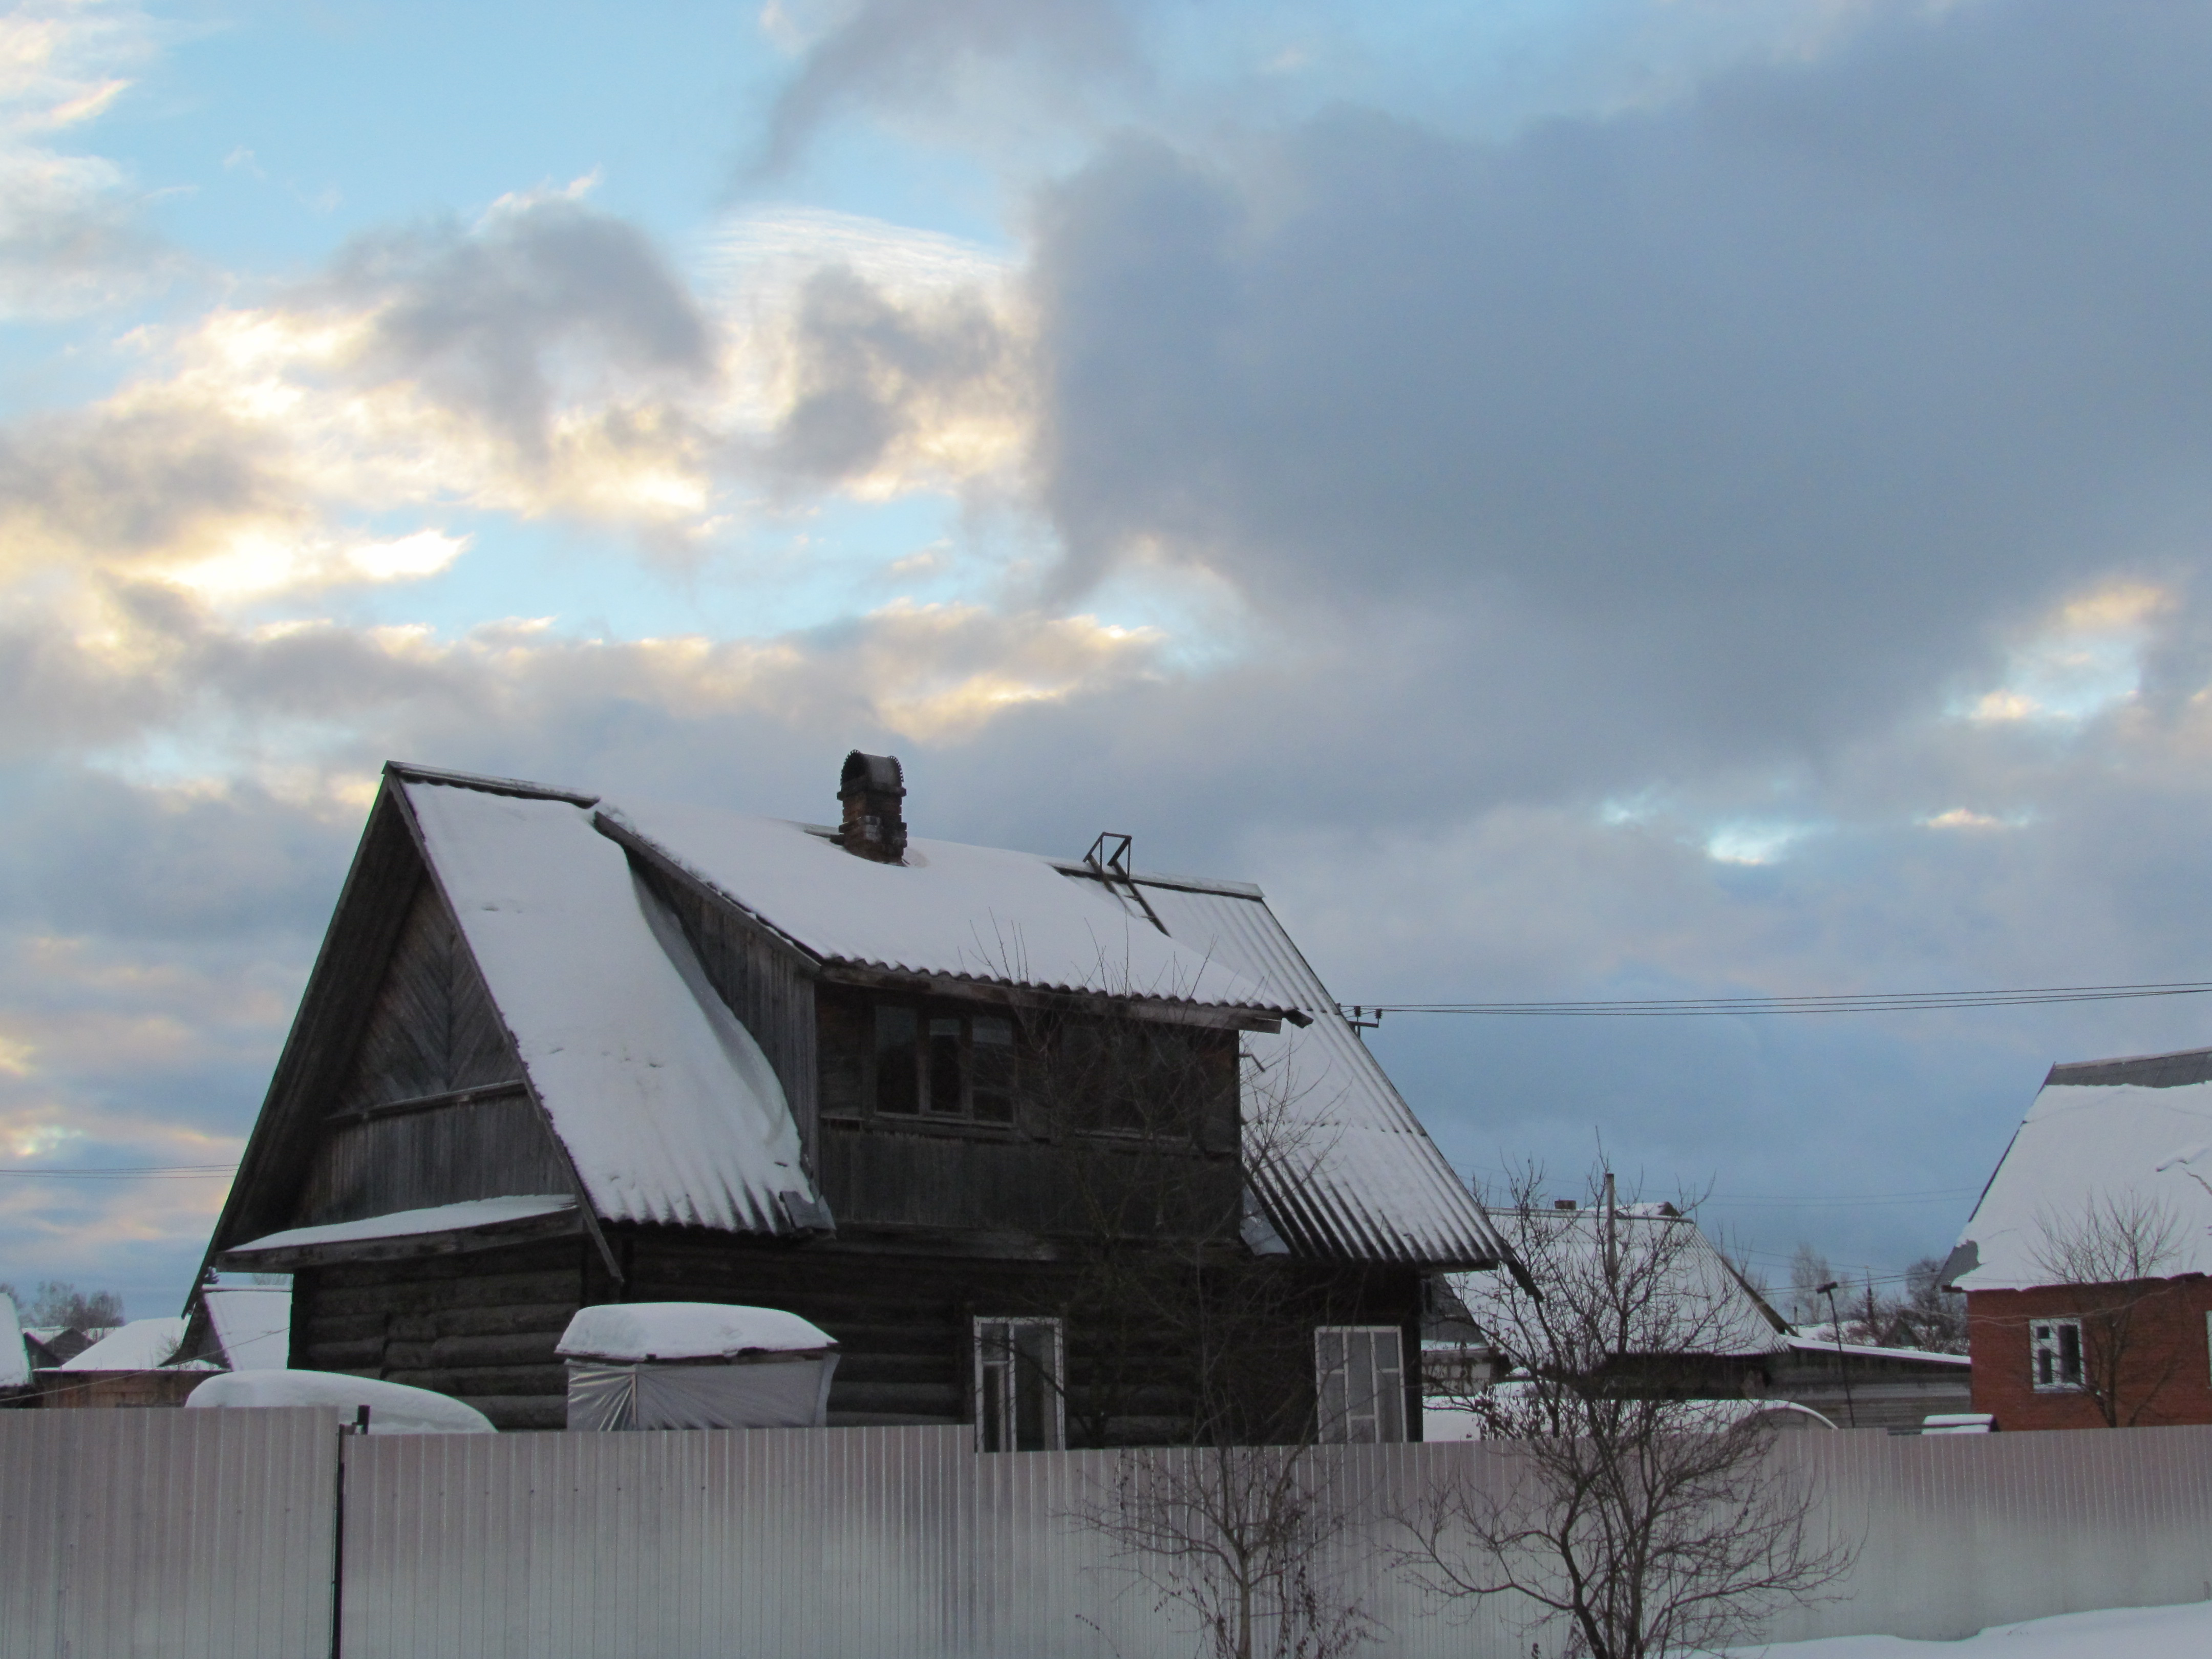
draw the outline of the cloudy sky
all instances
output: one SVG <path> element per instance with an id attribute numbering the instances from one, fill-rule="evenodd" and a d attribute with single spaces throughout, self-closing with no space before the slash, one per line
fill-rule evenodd
<path id="1" fill-rule="evenodd" d="M 916 833 L 1076 854 L 1102 827 L 1133 832 L 1142 865 L 1257 878 L 1346 1001 L 1838 993 L 2207 978 L 2206 810 L 2212 805 L 2212 5 L 2033 0 L 778 0 L 747 5 L 43 0 L 0 20 L 0 1279 L 113 1285 L 137 1314 L 171 1311 L 190 1281 L 222 1180 L 24 1174 L 228 1164 L 239 1152 L 386 757 L 823 817 L 848 747 L 902 754 Z M 2212 1003 L 2185 1000 L 1869 1018 L 1564 1021 L 1391 1017 L 1371 1040 L 1456 1164 L 1477 1179 L 1534 1157 L 1570 1191 L 1597 1147 L 1650 1191 L 1712 1188 L 1705 1217 L 1781 1278 L 1799 1240 L 1880 1273 L 1948 1247 L 2049 1062 L 2212 1042 Z"/>

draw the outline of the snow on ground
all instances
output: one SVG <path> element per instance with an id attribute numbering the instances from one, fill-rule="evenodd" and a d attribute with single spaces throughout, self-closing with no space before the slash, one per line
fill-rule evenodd
<path id="1" fill-rule="evenodd" d="M 1732 1659 L 2112 1659 L 2119 1655 L 2139 1659 L 2178 1659 L 2212 1654 L 2212 1601 L 2175 1606 L 2106 1610 L 2062 1615 L 1986 1629 L 1962 1641 L 1922 1641 L 1887 1636 L 1856 1636 L 1731 1650 Z"/>

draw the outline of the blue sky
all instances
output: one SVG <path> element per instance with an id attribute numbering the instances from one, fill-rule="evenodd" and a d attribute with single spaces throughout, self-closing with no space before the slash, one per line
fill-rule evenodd
<path id="1" fill-rule="evenodd" d="M 901 753 L 919 833 L 1076 853 L 1107 823 L 1135 832 L 1143 864 L 1256 878 L 1348 1001 L 1847 991 L 2202 978 L 2203 810 L 2212 797 L 2212 639 L 2202 611 L 2212 391 L 2203 323 L 2212 7 L 2095 14 L 2048 0 L 1614 0 L 1380 7 L 1081 0 L 778 0 L 764 6 L 131 5 L 52 3 L 0 23 L 0 1279 L 114 1285 L 144 1314 L 182 1295 L 221 1181 L 55 1178 L 35 1170 L 226 1164 L 242 1144 L 382 761 L 392 757 L 817 817 L 848 747 Z M 1455 1162 L 1479 1177 L 1534 1157 L 1571 1186 L 1598 1148 L 1656 1191 L 1713 1188 L 1708 1218 L 1777 1273 L 1800 1241 L 1877 1273 L 1945 1249 L 2051 1061 L 2202 1043 L 2205 1016 L 2184 1000 L 1849 1019 L 1549 1022 L 1393 1018 L 1371 1039 Z"/>

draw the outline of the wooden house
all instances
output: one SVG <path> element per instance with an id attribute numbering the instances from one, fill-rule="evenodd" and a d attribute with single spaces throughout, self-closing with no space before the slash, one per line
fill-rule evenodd
<path id="1" fill-rule="evenodd" d="M 561 1426 L 564 1382 L 553 1344 L 580 1306 L 619 1301 L 726 1301 L 791 1310 L 838 1340 L 831 1424 L 971 1422 L 987 1449 L 1302 1432 L 1395 1438 L 1419 1422 L 1418 1333 L 1425 1274 L 1496 1263 L 1498 1237 L 1253 886 L 1135 872 L 1124 837 L 1102 836 L 1085 860 L 1061 860 L 908 837 L 898 762 L 854 753 L 840 777 L 841 823 L 816 826 L 390 765 L 209 1252 L 210 1265 L 292 1273 L 291 1364 L 424 1385 L 468 1401 L 505 1428 Z"/>
<path id="2" fill-rule="evenodd" d="M 2006 1430 L 2212 1423 L 2212 1048 L 2154 1055 L 2055 1065 L 2006 1150 L 1942 1271 L 1941 1283 L 1966 1296 L 1973 1407 Z"/>

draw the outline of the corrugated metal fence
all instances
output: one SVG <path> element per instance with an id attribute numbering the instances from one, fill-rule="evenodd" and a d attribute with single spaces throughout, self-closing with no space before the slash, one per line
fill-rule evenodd
<path id="1" fill-rule="evenodd" d="M 1129 1659 L 1195 1651 L 1187 1625 L 1081 1514 L 1101 1504 L 1121 1465 L 1112 1453 L 974 1455 L 962 1430 L 338 1438 L 332 1413 L 112 1412 L 0 1416 L 0 1655 L 327 1655 L 337 1449 L 345 1462 L 343 1654 L 349 1659 L 678 1659 L 712 1655 L 991 1659 Z M 1775 1449 L 1821 1482 L 1825 1522 L 1861 1550 L 1838 1599 L 1776 1620 L 1771 1640 L 1876 1631 L 1936 1638 L 2057 1612 L 2212 1598 L 2212 1428 L 1897 1439 L 1872 1432 L 1778 1436 Z M 1482 1446 L 1329 1448 L 1314 1455 L 1349 1520 L 1332 1567 L 1385 1634 L 1375 1652 L 1519 1659 L 1528 1641 L 1504 1599 L 1440 1609 L 1392 1566 L 1401 1514 L 1440 1475 L 1490 1480 L 1500 1455 Z"/>

